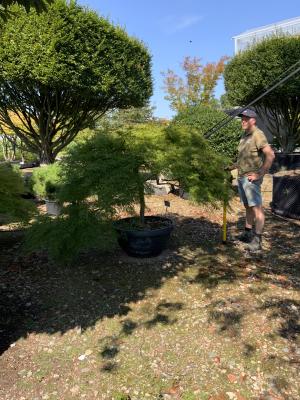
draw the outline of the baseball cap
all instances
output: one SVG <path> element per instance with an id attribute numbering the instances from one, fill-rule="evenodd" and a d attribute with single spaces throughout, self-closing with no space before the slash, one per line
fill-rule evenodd
<path id="1" fill-rule="evenodd" d="M 246 109 L 244 110 L 238 114 L 238 117 L 247 116 L 245 117 L 253 118 L 257 118 L 257 115 L 255 111 L 251 109 Z"/>

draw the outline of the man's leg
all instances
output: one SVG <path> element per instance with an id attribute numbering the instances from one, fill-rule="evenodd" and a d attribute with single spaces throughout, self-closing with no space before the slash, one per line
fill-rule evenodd
<path id="1" fill-rule="evenodd" d="M 247 229 L 252 229 L 252 228 L 254 224 L 255 214 L 253 208 L 245 205 L 246 212 L 246 216 L 245 227 Z"/>
<path id="2" fill-rule="evenodd" d="M 265 219 L 265 216 L 263 207 L 260 205 L 261 206 L 256 206 L 252 207 L 254 216 L 255 226 L 255 232 L 256 234 L 261 235 L 263 231 Z"/>
<path id="3" fill-rule="evenodd" d="M 263 231 L 265 217 L 262 205 L 261 186 L 262 180 L 251 182 L 247 179 L 243 181 L 243 187 L 245 196 L 247 200 L 246 215 L 246 219 L 245 230 L 250 230 L 250 227 L 255 228 L 250 241 L 247 247 L 250 251 L 254 251 L 261 250 L 262 233 Z"/>
<path id="4" fill-rule="evenodd" d="M 250 243 L 252 239 L 253 235 L 252 229 L 254 224 L 254 214 L 252 208 L 248 206 L 248 202 L 247 197 L 245 191 L 245 182 L 247 185 L 248 179 L 245 177 L 240 177 L 238 180 L 238 188 L 240 199 L 244 206 L 246 211 L 246 219 L 245 224 L 244 231 L 236 237 L 236 239 L 242 242 L 246 243 Z"/>
<path id="5" fill-rule="evenodd" d="M 258 251 L 262 249 L 262 244 L 261 246 L 262 240 L 262 234 L 264 226 L 265 217 L 264 215 L 264 211 L 262 205 L 256 205 L 258 206 L 253 206 L 252 209 L 254 216 L 254 223 L 255 229 L 254 236 L 250 243 L 247 246 L 248 250 L 253 251 L 253 252 Z"/>

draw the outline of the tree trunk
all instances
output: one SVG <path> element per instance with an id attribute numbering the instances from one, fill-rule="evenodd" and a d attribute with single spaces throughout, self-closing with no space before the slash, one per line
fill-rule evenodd
<path id="1" fill-rule="evenodd" d="M 6 162 L 7 161 L 14 161 L 16 156 L 16 143 L 12 141 L 10 141 L 4 136 L 1 141 L 2 143 L 3 156 Z"/>
<path id="2" fill-rule="evenodd" d="M 50 143 L 43 143 L 39 156 L 40 162 L 40 164 L 50 164 L 54 163 L 55 159 L 55 157 L 53 154 L 52 149 Z"/>
<path id="3" fill-rule="evenodd" d="M 140 221 L 141 225 L 144 225 L 145 221 L 145 200 L 144 187 L 144 183 L 139 174 L 138 179 L 139 179 L 138 184 L 139 197 L 140 209 Z M 140 174 L 139 171 L 136 173 Z"/>

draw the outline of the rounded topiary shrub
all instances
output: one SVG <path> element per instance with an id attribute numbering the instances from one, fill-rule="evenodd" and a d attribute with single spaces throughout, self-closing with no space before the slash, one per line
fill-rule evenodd
<path id="1" fill-rule="evenodd" d="M 179 123 L 190 127 L 199 132 L 200 136 L 204 134 L 216 124 L 227 117 L 229 117 L 224 112 L 208 106 L 200 105 L 190 107 L 186 110 L 178 114 L 174 119 L 174 123 L 178 124 Z M 242 133 L 240 123 L 238 120 L 232 120 L 229 124 L 213 133 L 208 139 L 208 141 L 211 146 L 219 155 L 224 156 L 231 160 L 231 161 L 235 159 L 237 151 L 237 147 Z"/>

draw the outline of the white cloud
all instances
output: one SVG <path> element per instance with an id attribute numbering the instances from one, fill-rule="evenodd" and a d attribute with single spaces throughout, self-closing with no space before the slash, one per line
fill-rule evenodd
<path id="1" fill-rule="evenodd" d="M 160 23 L 164 31 L 168 34 L 173 34 L 188 28 L 196 24 L 202 20 L 204 16 L 194 15 L 184 15 L 180 17 L 177 17 L 173 15 L 170 15 L 161 20 Z"/>

